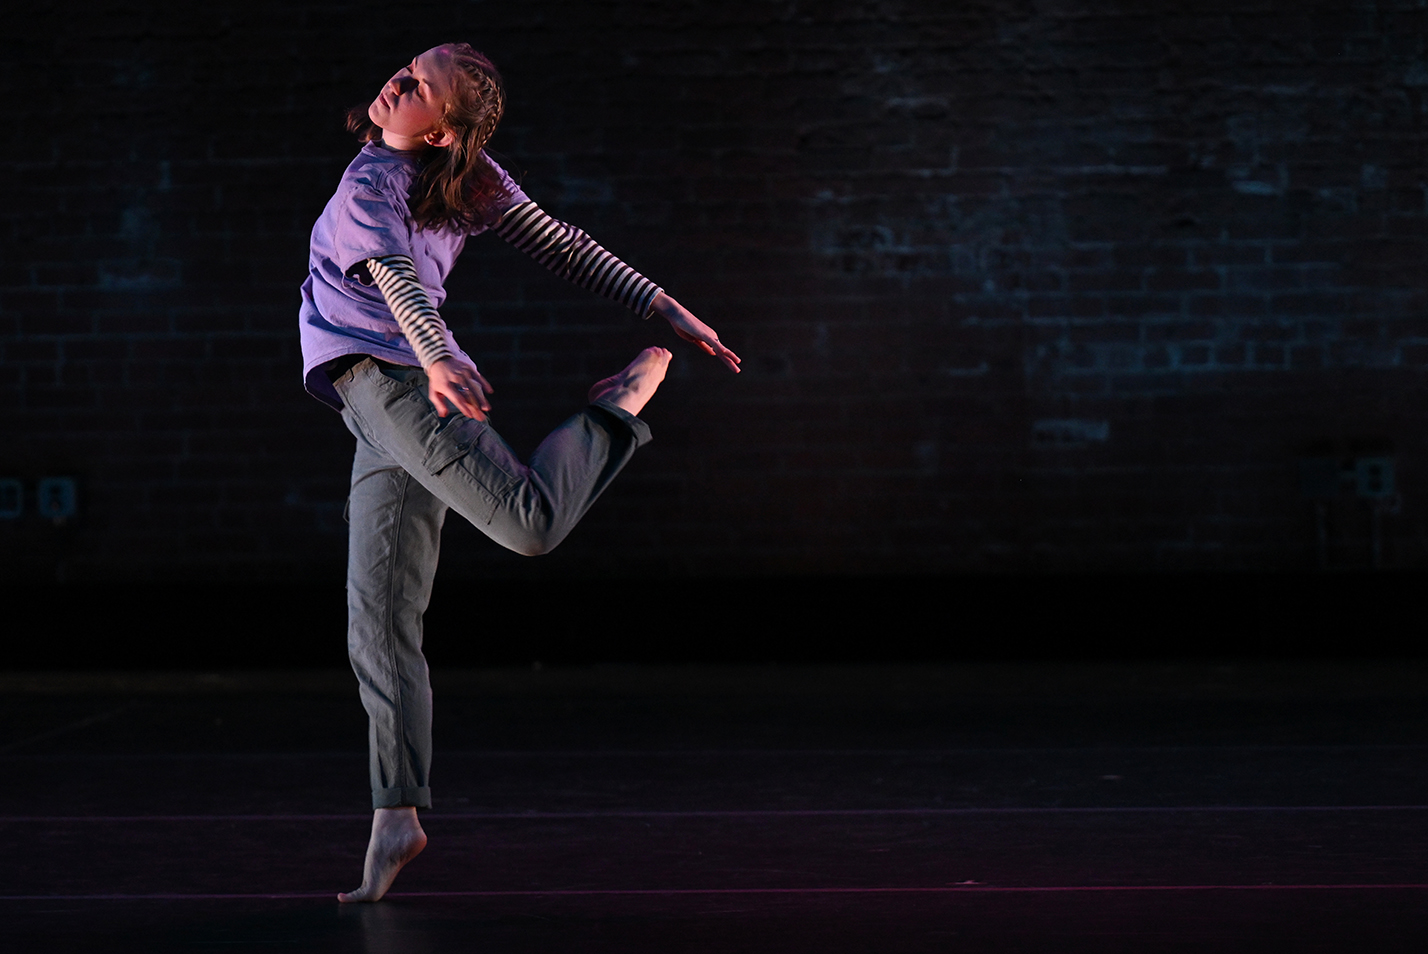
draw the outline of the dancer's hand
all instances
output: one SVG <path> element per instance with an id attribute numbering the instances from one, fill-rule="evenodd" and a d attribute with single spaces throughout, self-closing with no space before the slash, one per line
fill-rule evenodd
<path id="1" fill-rule="evenodd" d="M 445 417 L 450 409 L 475 420 L 484 421 L 491 407 L 486 395 L 495 391 L 474 367 L 450 356 L 439 360 L 426 369 L 429 379 L 429 399 L 440 417 Z"/>
<path id="2" fill-rule="evenodd" d="M 733 372 L 739 373 L 740 358 L 720 342 L 717 333 L 669 296 L 660 291 L 653 302 L 652 310 L 666 319 L 680 337 L 700 347 L 705 353 L 718 358 Z"/>

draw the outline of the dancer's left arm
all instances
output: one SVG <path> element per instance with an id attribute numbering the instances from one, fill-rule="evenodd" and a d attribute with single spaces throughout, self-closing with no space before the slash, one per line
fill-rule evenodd
<path id="1" fill-rule="evenodd" d="M 740 358 L 721 343 L 716 333 L 656 285 L 595 242 L 583 231 L 551 217 L 530 200 L 512 206 L 493 230 L 509 243 L 525 252 L 545 267 L 573 283 L 624 305 L 644 317 L 657 313 L 668 321 L 679 336 L 701 348 L 705 353 L 718 358 L 735 373 L 739 371 Z"/>

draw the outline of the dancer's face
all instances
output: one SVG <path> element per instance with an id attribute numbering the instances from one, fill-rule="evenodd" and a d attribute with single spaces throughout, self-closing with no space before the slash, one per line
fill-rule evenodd
<path id="1" fill-rule="evenodd" d="M 393 149 L 412 150 L 428 146 L 446 146 L 451 140 L 451 134 L 440 126 L 447 100 L 453 88 L 453 66 L 450 53 L 441 46 L 423 53 L 392 77 L 369 107 L 368 116 L 375 125 L 382 129 L 384 143 Z"/>

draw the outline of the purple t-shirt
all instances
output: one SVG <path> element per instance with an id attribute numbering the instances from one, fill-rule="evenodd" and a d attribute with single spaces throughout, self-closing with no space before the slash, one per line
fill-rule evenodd
<path id="1" fill-rule="evenodd" d="M 320 366 L 347 354 L 366 354 L 392 363 L 419 366 L 417 356 L 403 335 L 379 289 L 352 278 L 368 258 L 400 254 L 412 258 L 418 278 L 438 309 L 445 300 L 444 282 L 469 235 L 452 229 L 417 230 L 408 210 L 408 193 L 418 167 L 412 158 L 368 142 L 347 169 L 335 193 L 314 226 L 311 236 L 309 273 L 301 288 L 300 324 L 304 382 L 307 390 L 320 400 L 340 410 L 343 404 Z M 504 171 L 493 162 L 509 194 L 497 207 L 500 212 L 529 199 Z M 452 352 L 469 361 L 448 330 L 445 341 Z"/>

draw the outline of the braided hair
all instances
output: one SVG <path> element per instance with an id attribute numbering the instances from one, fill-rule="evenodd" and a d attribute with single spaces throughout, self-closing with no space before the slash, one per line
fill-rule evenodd
<path id="1" fill-rule="evenodd" d="M 496 204 L 508 194 L 498 173 L 482 151 L 496 130 L 505 108 L 505 94 L 500 74 L 488 58 L 466 43 L 442 44 L 452 58 L 454 87 L 446 104 L 441 126 L 453 134 L 454 140 L 445 147 L 427 147 L 419 158 L 421 169 L 411 185 L 408 206 L 414 222 L 421 229 L 449 228 L 464 231 L 494 224 Z M 366 116 L 366 107 L 356 107 L 348 113 L 348 126 L 364 143 L 380 137 L 380 131 Z"/>

